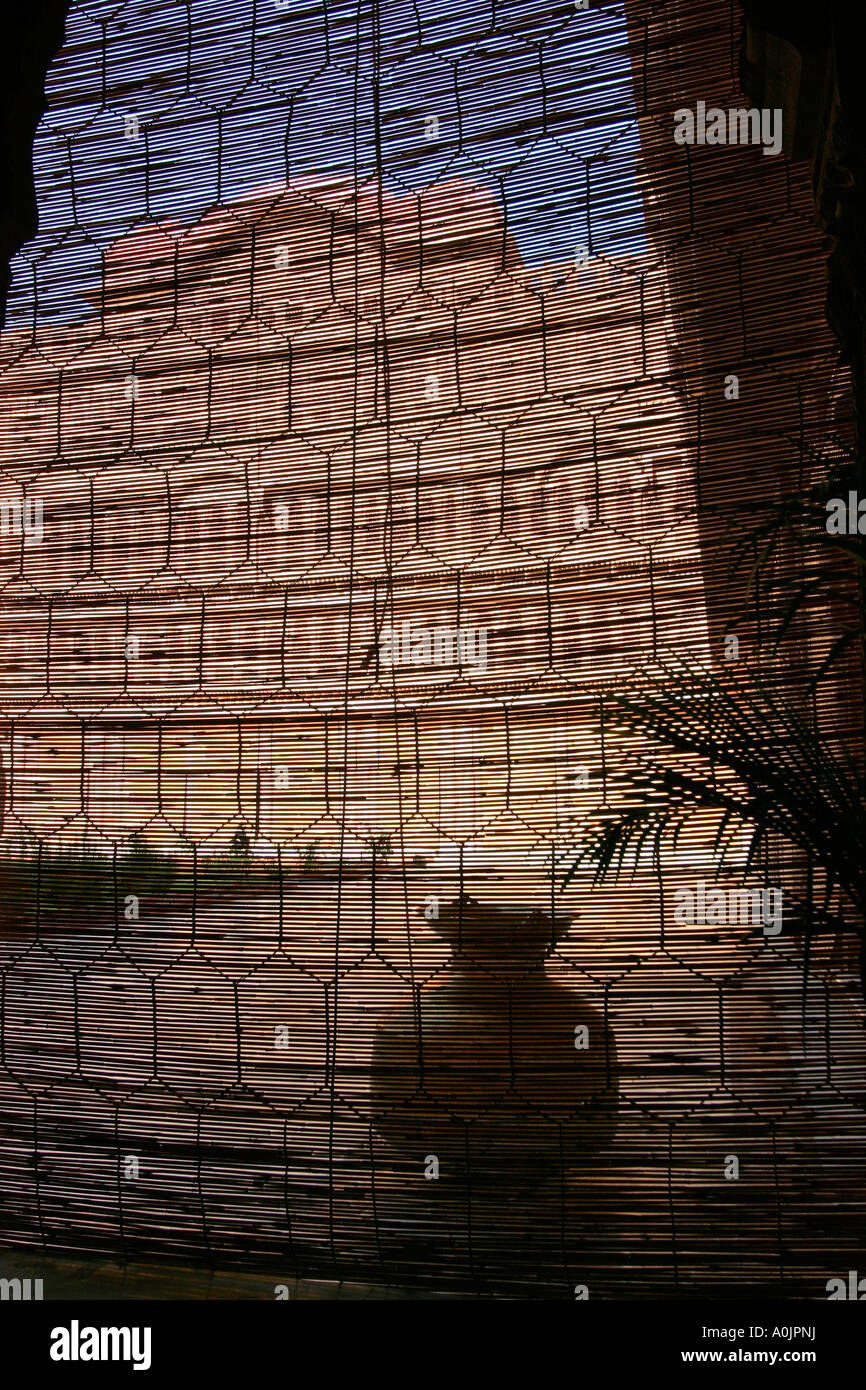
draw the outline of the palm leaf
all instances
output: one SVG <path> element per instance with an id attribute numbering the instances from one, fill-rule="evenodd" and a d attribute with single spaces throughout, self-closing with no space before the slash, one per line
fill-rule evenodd
<path id="1" fill-rule="evenodd" d="M 748 676 L 711 670 L 679 660 L 660 663 L 630 689 L 605 694 L 606 726 L 645 736 L 644 750 L 624 766 L 615 785 L 611 785 L 606 803 L 586 825 L 581 847 L 566 849 L 560 856 L 565 887 L 585 864 L 594 866 L 594 882 L 619 878 L 630 865 L 633 874 L 648 847 L 655 866 L 661 866 L 666 848 L 672 854 L 680 837 L 696 818 L 718 815 L 713 851 L 717 874 L 731 868 L 745 880 L 753 869 L 761 852 L 778 838 L 799 850 L 825 880 L 825 906 L 810 905 L 810 913 L 816 928 L 836 930 L 851 923 L 826 906 L 833 894 L 839 894 L 861 922 L 864 908 L 863 864 L 866 859 L 864 780 L 851 758 L 834 752 L 791 702 Z M 748 847 L 744 864 L 733 860 L 738 830 L 748 834 Z M 611 805 L 610 790 L 617 791 L 620 803 Z"/>

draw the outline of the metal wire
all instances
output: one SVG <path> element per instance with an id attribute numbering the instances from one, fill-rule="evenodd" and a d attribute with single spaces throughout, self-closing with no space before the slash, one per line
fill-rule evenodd
<path id="1" fill-rule="evenodd" d="M 290 1273 L 573 1298 L 763 1291 L 823 1295 L 826 1279 L 848 1270 L 862 1242 L 863 1010 L 845 944 L 814 946 L 806 978 L 800 940 L 733 925 L 679 925 L 676 889 L 714 878 L 713 825 L 701 823 L 661 867 L 640 861 L 631 881 L 592 889 L 588 872 L 563 891 L 556 860 L 600 805 L 618 806 L 632 742 L 608 723 L 604 698 L 664 654 L 719 661 L 732 606 L 714 547 L 724 522 L 757 497 L 776 500 L 851 442 L 847 378 L 824 318 L 825 270 L 805 168 L 757 147 L 677 145 L 674 108 L 738 105 L 739 12 L 711 1 L 588 8 L 528 0 L 249 4 L 76 0 L 34 148 L 40 233 L 16 258 L 2 352 L 3 807 L 0 930 L 0 1195 L 4 1244 L 247 1266 L 282 1260 Z M 813 700 L 816 725 L 844 742 L 857 731 L 849 671 Z M 838 615 L 821 613 L 789 635 L 783 681 L 799 690 L 801 661 L 834 637 Z M 771 870 L 796 899 L 805 869 L 781 856 Z M 761 624 L 738 625 L 744 655 L 761 652 Z"/>

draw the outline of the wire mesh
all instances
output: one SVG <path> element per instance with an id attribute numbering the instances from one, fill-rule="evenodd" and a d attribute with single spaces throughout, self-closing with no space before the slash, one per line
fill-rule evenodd
<path id="1" fill-rule="evenodd" d="M 566 1297 L 822 1291 L 862 1247 L 863 1009 L 846 940 L 821 938 L 805 968 L 802 937 L 742 917 L 679 921 L 678 890 L 714 883 L 713 824 L 703 821 L 659 864 L 640 858 L 630 879 L 593 888 L 588 870 L 563 887 L 559 864 L 599 807 L 623 804 L 623 769 L 642 743 L 609 722 L 606 698 L 661 660 L 722 661 L 733 608 L 716 542 L 743 504 L 776 500 L 850 445 L 849 382 L 824 318 L 825 269 L 806 168 L 758 146 L 676 143 L 673 109 L 739 106 L 740 13 L 713 1 L 590 7 L 528 1 L 223 4 L 75 0 L 34 149 L 40 233 L 16 258 L 2 351 L 3 656 L 0 1209 L 4 1244 L 237 1265 L 284 1261 L 287 1273 Z M 839 614 L 821 609 L 790 629 L 774 679 L 803 699 L 826 736 L 850 744 L 858 729 L 856 681 L 849 666 L 804 695 L 805 654 L 818 660 L 839 631 Z M 792 903 L 808 902 L 802 861 L 781 852 L 764 867 Z M 761 660 L 766 612 L 736 626 L 739 658 Z"/>

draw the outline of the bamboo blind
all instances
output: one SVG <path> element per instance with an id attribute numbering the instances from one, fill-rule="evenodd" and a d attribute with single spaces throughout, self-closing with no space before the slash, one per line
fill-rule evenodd
<path id="1" fill-rule="evenodd" d="M 777 1290 L 816 1295 L 862 1251 L 863 1012 L 844 945 L 816 947 L 805 985 L 801 940 L 735 926 L 680 926 L 673 916 L 677 888 L 713 878 L 712 826 L 703 826 L 658 870 L 640 863 L 632 879 L 591 889 L 588 870 L 563 891 L 557 861 L 601 803 L 617 804 L 631 742 L 606 724 L 605 694 L 664 656 L 717 663 L 732 609 L 713 546 L 742 502 L 776 498 L 851 437 L 847 379 L 824 318 L 825 266 L 805 168 L 754 147 L 676 145 L 674 108 L 739 104 L 740 13 L 714 0 L 593 7 L 501 0 L 244 3 L 75 0 L 34 148 L 40 233 L 17 257 L 1 350 L 2 819 L 0 1223 L 4 1244 L 241 1265 L 495 1293 L 645 1297 Z M 829 736 L 851 740 L 857 721 L 848 676 L 822 683 L 812 713 Z M 796 692 L 802 659 L 833 642 L 833 612 L 791 631 L 782 678 Z M 796 901 L 803 867 L 780 858 L 771 869 Z M 761 627 L 740 627 L 741 659 L 761 660 Z"/>

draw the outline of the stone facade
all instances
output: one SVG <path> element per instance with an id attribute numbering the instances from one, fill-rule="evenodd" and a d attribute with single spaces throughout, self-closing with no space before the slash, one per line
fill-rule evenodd
<path id="1" fill-rule="evenodd" d="M 573 763 L 598 760 L 593 697 L 599 683 L 684 636 L 699 648 L 705 642 L 689 454 L 682 413 L 668 380 L 670 324 L 663 277 L 652 257 L 614 265 L 578 252 L 573 264 L 523 266 L 492 194 L 459 182 L 434 186 L 415 199 L 317 180 L 301 187 L 272 187 L 209 213 L 189 229 L 157 224 L 136 228 L 107 251 L 102 295 L 86 319 L 4 339 L 3 496 L 42 502 L 43 540 L 11 533 L 2 540 L 5 589 L 3 699 L 15 729 L 16 811 L 38 833 L 57 833 L 83 809 L 113 839 L 161 812 L 171 833 L 207 839 L 240 814 L 259 836 L 287 844 L 324 817 L 326 841 L 344 816 L 354 837 L 405 820 L 408 770 L 412 807 L 459 839 L 481 828 L 481 811 L 532 801 L 530 842 L 575 808 Z M 486 664 L 382 663 L 382 631 L 484 631 Z"/>

